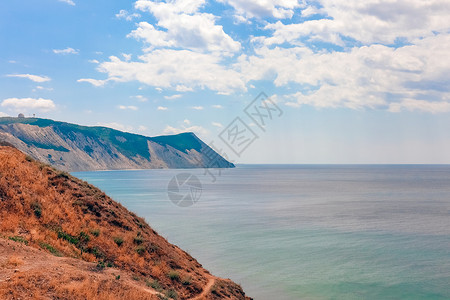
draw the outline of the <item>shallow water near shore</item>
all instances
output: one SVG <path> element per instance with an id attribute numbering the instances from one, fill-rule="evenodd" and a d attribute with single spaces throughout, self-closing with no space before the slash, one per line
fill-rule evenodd
<path id="1" fill-rule="evenodd" d="M 189 253 L 215 275 L 228 278 L 242 285 L 247 294 L 257 299 L 450 299 L 450 171 L 450 166 L 414 165 L 405 166 L 325 165 L 241 165 L 234 169 L 210 171 L 217 177 L 215 183 L 203 169 L 78 172 L 72 174 L 93 184 L 146 220 L 160 234 Z M 167 189 L 169 181 L 178 173 L 190 173 L 196 175 L 202 184 L 201 198 L 193 205 L 185 208 L 177 206 L 168 199 Z"/>

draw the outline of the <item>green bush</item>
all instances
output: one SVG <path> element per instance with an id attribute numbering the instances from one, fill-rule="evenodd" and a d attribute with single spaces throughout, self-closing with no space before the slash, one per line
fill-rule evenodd
<path id="1" fill-rule="evenodd" d="M 23 243 L 27 245 L 28 245 L 28 241 L 24 238 L 20 236 L 12 236 L 14 237 L 9 237 L 10 240 L 17 242 Z"/>
<path id="2" fill-rule="evenodd" d="M 142 246 L 138 246 L 135 250 L 139 255 L 143 255 L 144 254 L 146 249 L 144 249 L 146 248 Z"/>
<path id="3" fill-rule="evenodd" d="M 167 277 L 168 275 L 168 278 L 174 281 L 180 280 L 179 279 L 180 277 L 178 272 L 174 270 L 172 270 L 168 273 Z"/>
<path id="4" fill-rule="evenodd" d="M 39 218 L 42 216 L 42 208 L 39 202 L 36 201 L 31 204 L 31 208 L 32 208 L 36 217 Z"/>
<path id="5" fill-rule="evenodd" d="M 120 247 L 123 243 L 124 242 L 123 238 L 119 237 L 114 237 L 114 241 L 117 245 L 118 246 Z"/>

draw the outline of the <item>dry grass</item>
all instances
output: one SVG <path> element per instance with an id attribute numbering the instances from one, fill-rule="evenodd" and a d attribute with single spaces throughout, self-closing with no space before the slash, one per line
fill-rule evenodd
<path id="1" fill-rule="evenodd" d="M 11 237 L 18 237 L 33 247 L 42 249 L 55 255 L 70 257 L 96 263 L 100 268 L 113 267 L 132 272 L 137 276 L 152 281 L 157 279 L 163 291 L 175 290 L 180 299 L 187 299 L 201 293 L 208 280 L 209 273 L 191 256 L 177 247 L 170 244 L 147 225 L 145 221 L 129 211 L 93 186 L 69 175 L 32 160 L 16 149 L 0 146 L 0 235 Z M 90 289 L 87 285 L 77 285 L 72 292 L 82 295 L 80 299 L 111 299 L 107 294 L 97 295 L 99 289 L 114 290 L 114 284 L 107 281 L 94 283 Z M 38 284 L 38 274 L 36 278 L 23 278 L 16 283 L 26 289 Z M 166 275 L 175 271 L 179 278 L 190 278 L 190 285 Z M 59 291 L 58 283 L 52 284 L 50 280 L 45 287 L 54 290 L 63 295 L 65 291 Z M 242 299 L 242 293 L 237 293 L 235 299 Z M 126 296 L 130 299 L 142 299 L 137 297 Z M 117 295 L 114 291 L 111 296 Z M 121 297 L 113 299 L 126 299 Z"/>

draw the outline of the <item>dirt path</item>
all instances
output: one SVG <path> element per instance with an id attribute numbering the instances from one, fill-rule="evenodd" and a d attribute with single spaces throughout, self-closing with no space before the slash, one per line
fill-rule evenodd
<path id="1" fill-rule="evenodd" d="M 195 297 L 190 299 L 191 300 L 198 300 L 205 299 L 206 295 L 208 294 L 215 283 L 215 278 L 211 276 L 209 276 L 209 280 L 208 282 L 203 289 L 202 293 L 199 295 Z"/>

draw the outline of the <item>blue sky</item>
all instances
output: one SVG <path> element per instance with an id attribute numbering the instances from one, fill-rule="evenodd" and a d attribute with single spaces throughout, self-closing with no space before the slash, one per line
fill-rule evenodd
<path id="1" fill-rule="evenodd" d="M 0 115 L 15 115 L 19 113 L 87 125 L 102 125 L 150 136 L 193 131 L 208 143 L 212 142 L 237 163 L 450 163 L 450 2 L 441 0 L 297 1 L 293 0 L 216 0 L 139 1 L 29 0 L 23 1 L 1 1 L 0 6 Z M 240 117 L 258 137 L 239 157 L 218 137 L 236 117 Z M 243 111 L 262 91 L 270 97 L 270 103 L 277 106 L 283 113 L 269 121 L 264 131 Z"/>

